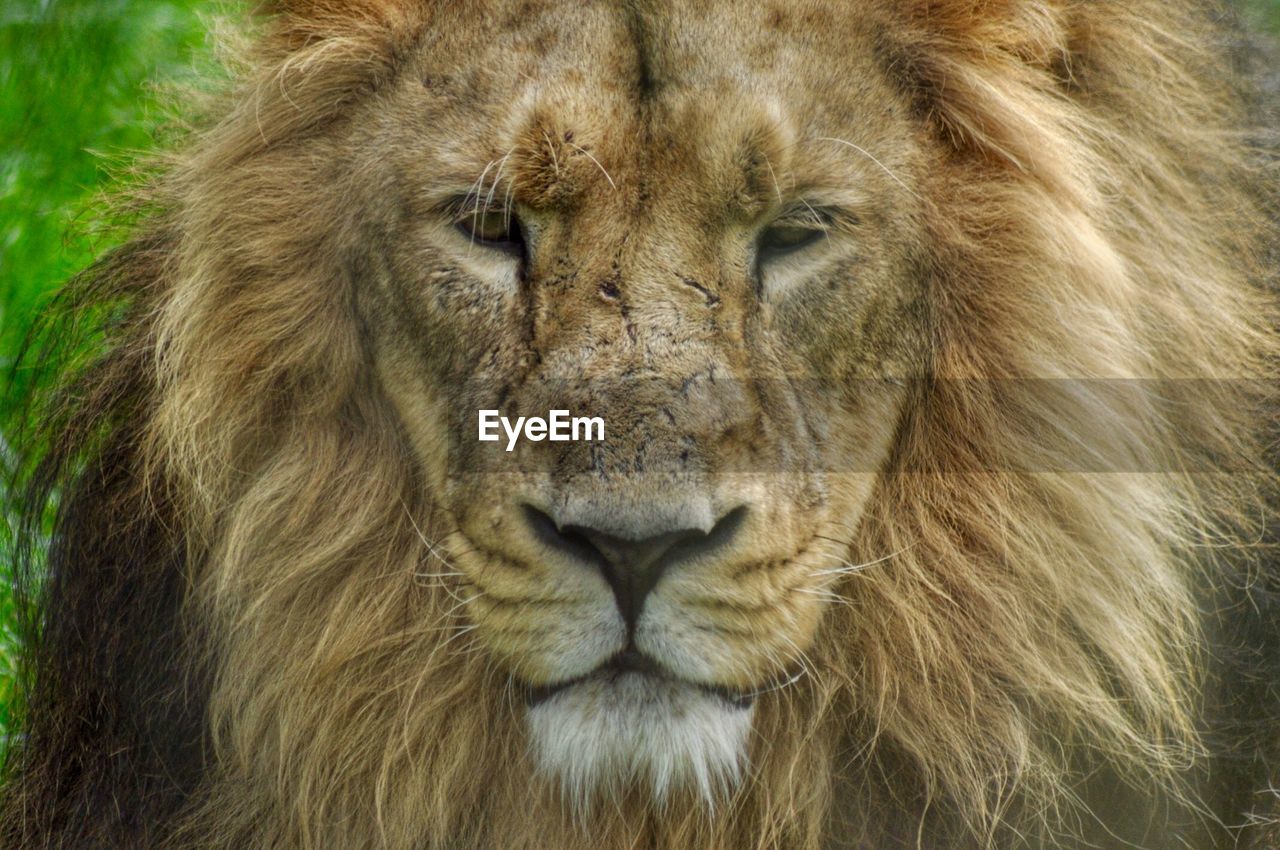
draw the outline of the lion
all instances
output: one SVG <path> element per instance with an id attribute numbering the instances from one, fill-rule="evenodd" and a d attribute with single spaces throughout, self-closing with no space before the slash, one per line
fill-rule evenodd
<path id="1" fill-rule="evenodd" d="M 1222 10 L 1188 0 L 868 0 L 864 2 L 288 0 L 261 10 L 223 91 L 192 105 L 194 128 L 132 202 L 130 236 L 69 286 L 64 312 L 95 335 L 98 358 L 69 364 L 35 413 L 24 541 L 33 552 L 53 511 L 48 558 L 27 557 L 26 723 L 10 754 L 0 829 L 7 847 L 47 848 L 476 850 L 491 848 L 773 850 L 1272 846 L 1280 769 L 1280 577 L 1275 556 L 1274 388 L 1280 356 L 1274 276 L 1273 178 L 1248 142 L 1249 94 L 1232 68 Z M 603 440 L 483 442 L 484 411 L 516 419 L 562 411 L 603 420 Z"/>

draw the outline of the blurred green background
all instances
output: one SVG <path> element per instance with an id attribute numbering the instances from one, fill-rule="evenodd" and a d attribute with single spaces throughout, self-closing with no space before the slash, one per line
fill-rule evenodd
<path id="1" fill-rule="evenodd" d="M 213 16 L 241 11 L 235 0 L 220 4 L 206 0 L 0 0 L 0 365 L 6 390 L 0 409 L 0 461 L 6 482 L 14 462 L 9 440 L 18 424 L 17 402 L 31 379 L 28 374 L 10 370 L 21 340 L 56 286 L 106 248 L 111 239 L 91 227 L 103 193 L 130 158 L 154 145 L 168 122 L 164 86 L 196 79 L 211 63 L 211 45 L 206 34 Z M 0 489 L 4 511 L 0 529 L 0 746 L 14 718 L 15 612 L 10 591 L 12 500 Z M 1280 33 L 1280 0 L 1250 0 L 1248 13 L 1261 28 Z"/>
<path id="2" fill-rule="evenodd" d="M 10 481 L 14 460 L 12 438 L 19 425 L 20 402 L 31 380 L 31 374 L 11 369 L 21 341 L 56 287 L 108 246 L 108 239 L 92 227 L 104 193 L 130 159 L 153 145 L 169 122 L 165 85 L 195 78 L 201 66 L 209 66 L 211 49 L 206 36 L 211 15 L 229 7 L 204 0 L 0 0 L 0 386 L 5 387 L 0 412 L 0 485 Z M 0 744 L 13 724 L 16 614 L 11 593 L 13 503 L 9 492 L 0 490 Z"/>

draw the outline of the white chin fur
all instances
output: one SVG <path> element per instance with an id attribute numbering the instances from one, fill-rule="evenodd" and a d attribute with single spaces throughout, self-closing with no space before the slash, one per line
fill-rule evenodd
<path id="1" fill-rule="evenodd" d="M 674 789 L 688 787 L 697 791 L 711 806 L 738 782 L 746 759 L 745 752 L 754 708 L 739 708 L 691 684 L 658 679 L 640 672 L 592 677 L 562 691 L 530 709 L 529 722 L 532 751 L 539 770 L 558 779 L 567 798 L 580 808 L 589 807 L 599 794 L 617 793 L 634 781 L 648 784 L 658 801 Z"/>

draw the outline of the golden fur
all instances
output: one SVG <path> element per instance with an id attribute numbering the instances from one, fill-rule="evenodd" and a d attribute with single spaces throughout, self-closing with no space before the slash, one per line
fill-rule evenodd
<path id="1" fill-rule="evenodd" d="M 743 848 L 1048 846 L 1147 834 L 1107 807 L 1161 811 L 1193 847 L 1225 846 L 1207 781 L 1206 686 L 1214 687 L 1211 606 L 1268 578 L 1254 542 L 1274 482 L 1265 464 L 1266 381 L 1274 381 L 1280 346 L 1262 258 L 1270 226 L 1257 201 L 1260 183 L 1207 10 L 1189 2 L 932 1 L 761 5 L 640 3 L 557 12 L 553 4 L 299 3 L 277 10 L 237 71 L 237 84 L 154 189 L 160 272 L 134 303 L 121 340 L 153 378 L 138 467 L 154 500 L 174 507 L 188 556 L 186 617 L 203 631 L 212 758 L 164 846 L 195 848 Z M 472 320 L 463 301 L 395 308 L 398 282 L 444 263 L 414 241 L 436 170 L 454 169 L 551 216 L 581 195 L 602 209 L 563 253 L 584 279 L 608 281 L 614 256 L 593 248 L 628 230 L 646 239 L 627 199 L 644 182 L 617 103 L 592 101 L 565 56 L 623 84 L 664 92 L 690 67 L 700 107 L 652 130 L 699 144 L 648 163 L 675 196 L 719 181 L 710 165 L 740 130 L 768 164 L 732 196 L 762 210 L 815 169 L 862 186 L 859 271 L 878 322 L 832 328 L 834 310 L 788 318 L 813 333 L 816 373 L 850 382 L 896 379 L 832 450 L 865 454 L 837 470 L 760 485 L 773 528 L 749 526 L 748 541 L 802 597 L 744 581 L 734 600 L 761 606 L 752 640 L 727 643 L 722 683 L 752 689 L 799 665 L 806 675 L 758 698 L 745 779 L 712 805 L 685 788 L 660 801 L 624 782 L 605 803 L 578 809 L 529 760 L 517 683 L 554 678 L 515 626 L 539 623 L 537 610 L 510 616 L 486 597 L 537 599 L 536 580 L 504 563 L 532 550 L 486 539 L 492 490 L 449 484 L 446 375 L 465 373 L 491 342 L 522 334 L 497 312 Z M 716 67 L 761 72 L 756 40 L 805 43 L 797 91 L 849 86 L 824 145 L 760 99 L 717 105 Z M 551 311 L 534 344 L 548 374 L 609 375 L 629 333 L 646 334 L 644 309 L 587 322 L 615 290 L 592 285 Z M 646 199 L 672 243 L 646 261 L 698 268 L 680 299 L 712 289 L 721 318 L 755 309 L 715 274 L 687 216 Z M 713 344 L 691 334 L 654 368 L 672 378 Z M 566 75 L 531 100 L 505 101 L 519 77 L 548 67 Z M 784 372 L 789 361 L 735 360 L 715 360 L 731 374 Z M 484 126 L 428 117 L 469 97 Z M 619 57 L 632 38 L 649 51 L 637 82 Z M 529 365 L 503 348 L 493 369 L 526 376 Z M 676 33 L 702 44 L 697 60 L 675 56 Z M 487 168 L 514 149 L 503 183 Z M 422 361 L 415 327 L 437 347 Z M 805 488 L 824 480 L 821 504 Z"/>

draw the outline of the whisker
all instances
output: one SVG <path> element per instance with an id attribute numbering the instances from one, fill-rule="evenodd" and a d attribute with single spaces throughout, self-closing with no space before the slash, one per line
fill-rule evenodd
<path id="1" fill-rule="evenodd" d="M 824 223 L 822 218 L 812 206 L 806 201 L 802 199 L 800 200 L 813 217 L 814 221 L 820 224 L 824 239 L 828 244 L 830 241 L 830 231 L 828 226 Z"/>
<path id="2" fill-rule="evenodd" d="M 820 569 L 809 573 L 810 576 L 837 575 L 846 575 L 859 573 L 869 568 L 888 561 L 900 554 L 906 550 L 900 550 L 870 561 L 855 564 L 832 554 L 842 566 L 829 569 Z"/>
<path id="3" fill-rule="evenodd" d="M 767 685 L 755 690 L 747 692 L 741 695 L 745 698 L 751 699 L 789 687 L 809 675 L 807 665 L 802 664 L 801 669 L 784 680 L 775 681 Z"/>
<path id="4" fill-rule="evenodd" d="M 472 222 L 470 243 L 470 247 L 474 247 L 475 237 L 475 232 L 478 228 L 480 209 L 480 197 L 484 190 L 484 182 L 490 169 L 496 164 L 497 160 L 490 160 L 485 167 L 466 195 L 464 201 L 470 203 L 471 207 Z"/>
<path id="5" fill-rule="evenodd" d="M 475 595 L 467 599 L 461 598 L 451 593 L 449 594 L 457 603 L 440 614 L 439 619 L 444 620 L 448 619 L 454 616 L 456 611 L 457 612 L 486 595 L 481 591 L 477 590 Z"/>
<path id="6" fill-rule="evenodd" d="M 806 594 L 834 604 L 851 604 L 851 600 L 839 595 L 832 591 L 818 588 L 793 588 L 793 592 Z"/>
<path id="7" fill-rule="evenodd" d="M 853 143 L 843 139 L 832 137 L 819 137 L 818 141 L 829 141 L 838 143 L 846 146 L 858 152 L 870 160 L 911 195 L 919 199 L 919 195 L 890 169 L 886 166 L 877 158 L 865 149 Z"/>
<path id="8" fill-rule="evenodd" d="M 458 593 L 458 589 L 444 579 L 451 578 L 466 578 L 466 573 L 461 570 L 441 553 L 437 545 L 427 538 L 414 519 L 407 505 L 402 498 L 401 503 L 407 519 L 418 537 L 431 555 L 447 568 L 447 572 L 438 572 L 416 571 L 412 574 L 415 579 L 427 579 L 418 583 L 422 586 L 438 587 L 459 605 L 444 614 L 448 616 L 452 611 L 485 595 L 482 589 L 476 588 L 477 596 L 465 601 Z"/>
<path id="9" fill-rule="evenodd" d="M 764 159 L 772 181 L 778 201 L 780 205 L 784 203 L 783 195 L 773 167 L 768 156 L 764 155 Z"/>
<path id="10" fill-rule="evenodd" d="M 504 227 L 508 229 L 510 228 L 512 214 L 513 212 L 512 197 L 514 190 L 515 181 L 508 181 L 503 201 L 504 217 Z"/>
<path id="11" fill-rule="evenodd" d="M 462 629 L 452 635 L 433 648 L 431 655 L 429 660 L 433 659 L 436 654 L 452 644 L 457 639 L 471 633 L 478 626 L 472 625 Z M 455 656 L 469 654 L 470 648 L 462 653 L 455 652 L 449 653 Z"/>
<path id="12" fill-rule="evenodd" d="M 501 179 L 503 171 L 510 157 L 514 152 L 516 148 L 513 146 L 501 159 L 498 163 L 498 167 L 485 200 L 484 207 L 486 212 L 490 209 L 499 183 Z"/>
<path id="13" fill-rule="evenodd" d="M 472 623 L 466 623 L 464 624 L 454 624 L 434 627 L 426 631 L 431 632 L 455 632 L 460 634 L 472 631 L 478 628 L 478 624 Z"/>
<path id="14" fill-rule="evenodd" d="M 607 171 L 595 157 L 587 150 L 570 141 L 568 144 L 591 160 L 606 178 L 612 188 L 616 191 L 617 187 L 614 181 Z"/>
<path id="15" fill-rule="evenodd" d="M 436 546 L 425 535 L 414 519 L 406 504 L 401 500 L 402 507 L 406 516 L 420 541 L 425 545 L 429 552 L 443 564 L 452 570 L 458 569 L 448 559 L 441 555 Z M 456 575 L 463 575 L 459 571 Z"/>
<path id="16" fill-rule="evenodd" d="M 800 665 L 800 669 L 793 676 L 791 680 L 784 684 L 778 684 L 773 690 L 778 690 L 796 682 L 805 677 L 815 678 L 813 662 L 806 651 L 801 649 L 792 637 L 784 632 L 779 634 L 792 651 L 792 658 Z M 790 704 L 792 701 L 792 691 L 788 690 L 784 695 Z M 779 664 L 779 669 L 785 670 L 787 665 Z"/>
<path id="17" fill-rule="evenodd" d="M 431 573 L 431 572 L 416 571 L 412 574 L 417 578 L 440 579 L 454 577 L 465 577 L 464 573 L 455 571 Z"/>
<path id="18" fill-rule="evenodd" d="M 542 134 L 547 145 L 548 149 L 553 161 L 553 168 L 556 179 L 559 179 L 560 173 L 557 154 L 556 153 L 555 146 L 550 137 L 544 129 Z"/>

